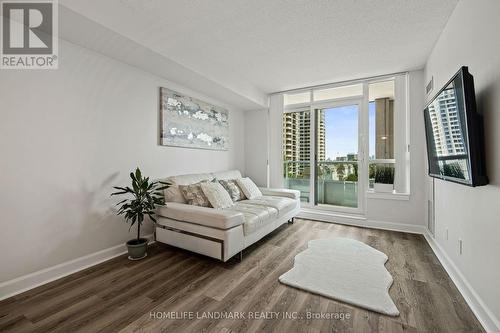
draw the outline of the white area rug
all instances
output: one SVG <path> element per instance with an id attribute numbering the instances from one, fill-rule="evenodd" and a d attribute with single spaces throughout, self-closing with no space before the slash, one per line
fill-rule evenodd
<path id="1" fill-rule="evenodd" d="M 345 238 L 335 238 L 333 239 L 324 239 L 312 240 L 308 242 L 308 249 L 295 256 L 294 267 L 289 271 L 279 277 L 279 281 L 285 284 L 317 294 L 388 315 L 397 316 L 399 312 L 389 295 L 388 291 L 393 282 L 393 278 L 384 266 L 388 259 L 387 255 L 359 241 Z"/>

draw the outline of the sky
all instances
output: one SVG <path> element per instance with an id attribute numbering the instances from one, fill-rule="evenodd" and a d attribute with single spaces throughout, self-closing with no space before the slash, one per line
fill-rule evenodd
<path id="1" fill-rule="evenodd" d="M 352 106 L 347 106 L 325 109 L 325 129 L 326 151 L 326 159 L 330 158 L 334 161 L 337 156 L 345 156 L 349 153 L 358 153 L 358 108 L 356 104 Z M 374 155 L 375 139 L 375 103 L 370 101 L 369 106 L 369 156 Z"/>

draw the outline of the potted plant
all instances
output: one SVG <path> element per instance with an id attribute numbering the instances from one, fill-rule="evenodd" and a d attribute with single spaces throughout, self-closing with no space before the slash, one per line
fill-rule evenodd
<path id="1" fill-rule="evenodd" d="M 395 171 L 393 166 L 381 166 L 376 168 L 375 173 L 374 191 L 378 192 L 382 192 L 389 193 L 393 192 L 394 188 L 394 175 Z"/>
<path id="2" fill-rule="evenodd" d="M 148 240 L 140 237 L 140 228 L 146 216 L 156 223 L 155 215 L 156 205 L 164 205 L 164 199 L 163 190 L 169 187 L 170 184 L 157 181 L 150 181 L 149 177 L 143 177 L 139 168 L 136 168 L 135 172 L 129 173 L 132 180 L 131 187 L 113 187 L 118 191 L 111 194 L 112 196 L 119 195 L 126 195 L 129 197 L 116 204 L 121 207 L 117 210 L 117 215 L 124 215 L 125 221 L 130 223 L 129 232 L 134 224 L 137 224 L 137 238 L 130 240 L 126 243 L 130 260 L 138 260 L 147 256 L 147 250 Z"/>

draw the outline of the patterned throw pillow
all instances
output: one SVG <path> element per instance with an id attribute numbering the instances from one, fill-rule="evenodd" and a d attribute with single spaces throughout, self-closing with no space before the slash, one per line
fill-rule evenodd
<path id="1" fill-rule="evenodd" d="M 208 199 L 201 189 L 201 184 L 206 183 L 206 181 L 188 185 L 179 185 L 179 189 L 186 200 L 188 204 L 196 206 L 211 207 L 211 205 Z"/>
<path id="2" fill-rule="evenodd" d="M 220 183 L 216 182 L 207 182 L 201 184 L 201 188 L 204 193 L 208 199 L 213 208 L 218 209 L 227 208 L 233 206 L 233 202 L 229 194 Z"/>
<path id="3" fill-rule="evenodd" d="M 262 196 L 261 192 L 255 184 L 250 178 L 246 177 L 247 178 L 241 178 L 236 180 L 238 185 L 248 199 L 254 199 Z"/>
<path id="4" fill-rule="evenodd" d="M 234 202 L 246 199 L 246 197 L 237 184 L 236 180 L 219 180 L 219 182 L 229 194 L 233 202 Z"/>

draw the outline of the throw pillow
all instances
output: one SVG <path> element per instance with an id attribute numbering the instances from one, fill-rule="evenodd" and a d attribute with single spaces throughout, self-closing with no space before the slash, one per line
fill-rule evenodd
<path id="1" fill-rule="evenodd" d="M 213 208 L 219 209 L 231 207 L 234 204 L 229 194 L 220 183 L 216 182 L 211 182 L 209 183 L 205 183 L 201 184 L 201 189 L 208 199 Z"/>
<path id="2" fill-rule="evenodd" d="M 233 202 L 244 200 L 246 197 L 237 184 L 236 180 L 220 180 L 219 182 L 229 194 Z"/>
<path id="3" fill-rule="evenodd" d="M 207 207 L 212 207 L 208 199 L 201 189 L 201 184 L 207 183 L 205 181 L 197 183 L 188 185 L 179 185 L 179 189 L 186 200 L 188 204 L 196 206 Z"/>
<path id="4" fill-rule="evenodd" d="M 246 177 L 247 178 L 241 178 L 236 180 L 239 186 L 245 195 L 247 199 L 254 199 L 263 196 L 261 192 L 255 184 L 250 178 Z"/>

